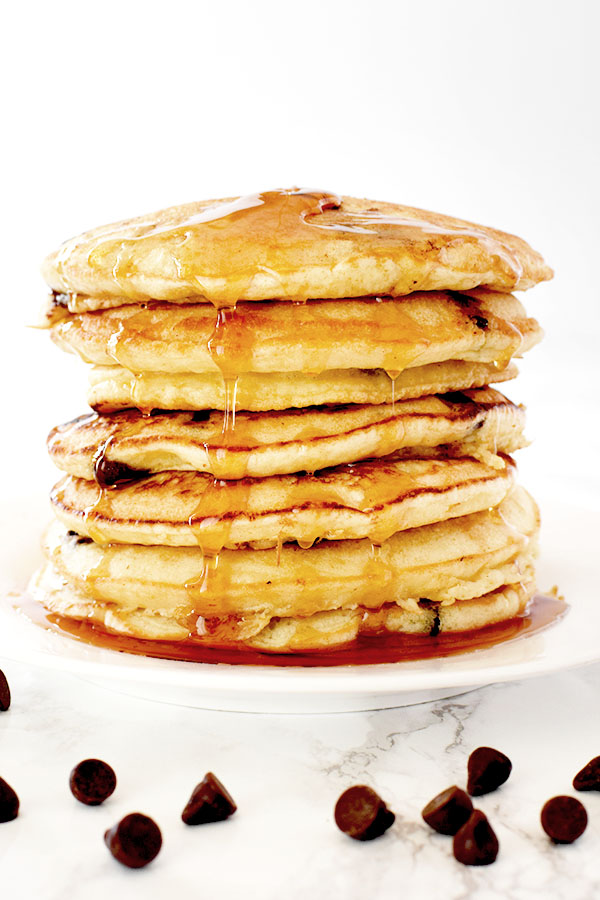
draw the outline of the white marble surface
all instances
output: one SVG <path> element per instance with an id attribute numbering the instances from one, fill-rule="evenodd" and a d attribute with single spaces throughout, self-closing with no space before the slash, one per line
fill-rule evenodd
<path id="1" fill-rule="evenodd" d="M 178 897 L 229 898 L 366 898 L 429 897 L 527 900 L 540 897 L 588 900 L 599 895 L 600 794 L 580 794 L 591 818 L 587 831 L 574 846 L 553 846 L 539 827 L 540 806 L 552 795 L 572 792 L 571 779 L 579 768 L 600 751 L 599 666 L 508 685 L 496 685 L 448 700 L 387 711 L 315 716 L 275 716 L 210 712 L 138 700 L 67 676 L 0 660 L 14 691 L 12 708 L 0 716 L 0 774 L 19 792 L 22 810 L 17 821 L 0 825 L 1 896 L 16 900 L 92 900 Z M 478 869 L 460 866 L 452 857 L 451 840 L 431 832 L 420 819 L 420 809 L 434 794 L 453 783 L 464 784 L 467 756 L 482 743 L 506 752 L 514 762 L 511 778 L 499 791 L 478 799 L 476 805 L 488 815 L 500 840 L 500 854 L 495 865 Z M 374 786 L 398 816 L 388 834 L 369 844 L 354 842 L 336 830 L 331 813 L 339 793 L 354 782 Z M 132 810 L 153 816 L 162 828 L 164 844 L 159 857 L 144 870 L 129 871 L 114 861 L 103 844 L 103 831 Z M 189 828 L 178 818 L 190 791 L 209 769 L 215 772 L 230 790 L 240 809 L 228 822 Z M 112 764 L 119 778 L 116 793 L 100 808 L 78 805 L 67 788 L 71 766 L 87 756 L 99 756 Z"/>

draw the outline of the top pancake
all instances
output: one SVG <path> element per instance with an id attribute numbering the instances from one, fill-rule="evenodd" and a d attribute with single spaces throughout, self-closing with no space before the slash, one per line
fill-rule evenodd
<path id="1" fill-rule="evenodd" d="M 399 296 L 418 290 L 466 290 L 483 285 L 503 291 L 529 288 L 553 275 L 539 254 L 518 237 L 462 220 L 401 205 L 334 195 L 327 192 L 290 189 L 219 200 L 194 202 L 89 231 L 69 241 L 46 259 L 41 272 L 52 290 L 69 295 L 57 300 L 75 313 L 148 300 L 211 302 L 219 306 L 232 306 L 239 300 L 296 300 L 383 295 Z"/>

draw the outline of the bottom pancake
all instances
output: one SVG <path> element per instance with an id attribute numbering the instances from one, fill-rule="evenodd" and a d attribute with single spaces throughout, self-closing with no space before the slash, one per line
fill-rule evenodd
<path id="1" fill-rule="evenodd" d="M 414 609 L 408 610 L 389 603 L 376 610 L 360 607 L 319 612 L 307 617 L 289 616 L 270 619 L 256 634 L 241 639 L 234 620 L 205 620 L 205 630 L 201 633 L 183 635 L 178 624 L 161 616 L 139 611 L 124 613 L 114 604 L 99 605 L 68 585 L 47 566 L 34 580 L 31 593 L 50 611 L 64 617 L 95 624 L 107 632 L 153 641 L 176 641 L 183 645 L 192 638 L 194 644 L 209 647 L 247 647 L 265 652 L 286 653 L 329 649 L 352 643 L 360 635 L 381 635 L 395 633 L 433 635 L 471 631 L 512 619 L 524 613 L 535 587 L 532 579 L 505 586 L 482 596 L 444 606 L 423 601 Z"/>

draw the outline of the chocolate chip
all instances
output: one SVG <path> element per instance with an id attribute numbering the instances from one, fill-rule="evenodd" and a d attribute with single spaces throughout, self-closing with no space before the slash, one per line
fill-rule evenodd
<path id="1" fill-rule="evenodd" d="M 472 298 L 461 293 L 457 291 L 451 290 L 447 290 L 446 294 L 460 306 L 464 308 L 474 305 L 474 302 Z"/>
<path id="2" fill-rule="evenodd" d="M 422 817 L 428 825 L 440 834 L 455 835 L 458 831 L 469 819 L 473 810 L 472 803 L 468 795 L 461 789 L 456 786 L 452 786 L 435 797 L 422 809 Z"/>
<path id="3" fill-rule="evenodd" d="M 19 810 L 19 799 L 16 793 L 13 789 L 4 779 L 0 778 L 0 823 L 11 821 L 17 817 Z"/>
<path id="4" fill-rule="evenodd" d="M 375 839 L 383 834 L 395 822 L 395 815 L 387 807 L 377 793 L 367 786 L 357 785 L 346 790 L 339 798 L 336 804 L 334 813 L 335 821 L 339 829 L 354 839 L 363 841 Z"/>
<path id="5" fill-rule="evenodd" d="M 191 417 L 191 421 L 198 423 L 208 421 L 210 417 L 211 410 L 198 410 L 194 412 Z"/>
<path id="6" fill-rule="evenodd" d="M 488 327 L 488 319 L 480 315 L 473 315 L 469 316 L 476 326 L 482 330 L 486 330 Z"/>
<path id="7" fill-rule="evenodd" d="M 88 537 L 85 537 L 72 530 L 70 530 L 66 533 L 66 537 L 75 544 L 78 545 L 92 543 L 92 539 Z"/>
<path id="8" fill-rule="evenodd" d="M 98 485 L 102 488 L 108 488 L 123 485 L 141 480 L 149 476 L 149 470 L 137 469 L 117 461 L 109 460 L 101 452 L 94 460 L 94 477 Z"/>
<path id="9" fill-rule="evenodd" d="M 600 791 L 600 755 L 590 760 L 577 774 L 573 780 L 573 787 L 579 791 Z"/>
<path id="10" fill-rule="evenodd" d="M 454 404 L 458 404 L 473 403 L 472 399 L 466 394 L 460 391 L 454 391 L 452 392 L 447 392 L 444 394 L 439 395 L 442 400 Z"/>
<path id="11" fill-rule="evenodd" d="M 478 810 L 474 810 L 469 819 L 455 835 L 453 843 L 453 852 L 456 859 L 465 865 L 489 865 L 496 860 L 499 849 L 499 842 L 484 813 Z"/>
<path id="12" fill-rule="evenodd" d="M 237 807 L 232 797 L 214 774 L 209 772 L 195 788 L 182 813 L 182 819 L 186 825 L 197 825 L 225 820 L 235 812 Z"/>
<path id="13" fill-rule="evenodd" d="M 11 694 L 9 685 L 5 675 L 1 669 L 0 672 L 0 711 L 6 711 L 9 709 L 11 702 Z"/>
<path id="14" fill-rule="evenodd" d="M 101 760 L 92 758 L 84 760 L 77 765 L 70 773 L 69 785 L 72 793 L 77 800 L 86 805 L 94 806 L 102 803 L 114 792 L 117 782 L 114 770 L 106 763 Z"/>
<path id="15" fill-rule="evenodd" d="M 473 796 L 479 796 L 494 791 L 508 779 L 512 769 L 512 763 L 508 757 L 499 751 L 489 747 L 480 747 L 471 753 L 468 762 L 468 779 L 467 792 Z"/>
<path id="16" fill-rule="evenodd" d="M 436 637 L 440 634 L 441 628 L 441 622 L 439 614 L 436 611 L 431 629 L 430 628 L 429 637 Z"/>
<path id="17" fill-rule="evenodd" d="M 152 819 L 140 813 L 133 813 L 126 816 L 112 828 L 106 831 L 104 838 L 106 844 L 113 856 L 122 864 L 131 868 L 140 868 L 151 862 L 158 854 L 162 845 L 162 837 L 159 827 Z"/>
<path id="18" fill-rule="evenodd" d="M 557 796 L 547 801 L 541 812 L 541 823 L 544 830 L 554 843 L 572 843 L 584 833 L 588 820 L 585 808 L 581 802 L 575 798 L 568 796 Z"/>

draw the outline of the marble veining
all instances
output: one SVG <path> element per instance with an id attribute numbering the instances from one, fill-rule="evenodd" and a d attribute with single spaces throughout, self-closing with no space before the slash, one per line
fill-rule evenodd
<path id="1" fill-rule="evenodd" d="M 600 793 L 580 794 L 590 819 L 586 834 L 573 846 L 554 847 L 540 828 L 539 812 L 546 799 L 558 793 L 573 793 L 571 778 L 589 758 L 600 753 L 600 719 L 597 714 L 600 666 L 526 682 L 492 686 L 434 703 L 381 711 L 315 716 L 285 716 L 220 713 L 154 703 L 116 693 L 74 678 L 0 660 L 14 691 L 11 711 L 0 715 L 0 773 L 19 793 L 23 810 L 17 821 L 0 825 L 2 894 L 11 900 L 92 900 L 178 897 L 235 898 L 246 896 L 310 900 L 443 897 L 447 900 L 533 900 L 542 896 L 559 900 L 589 900 L 600 895 L 600 870 L 597 864 L 600 829 Z M 480 869 L 462 867 L 452 857 L 451 840 L 431 832 L 420 819 L 420 810 L 433 795 L 453 783 L 466 784 L 466 761 L 471 750 L 483 743 L 498 747 L 513 760 L 513 774 L 502 788 L 475 801 L 490 819 L 501 843 L 497 863 Z M 363 844 L 349 840 L 333 824 L 333 805 L 343 789 L 359 781 L 374 786 L 397 815 L 396 823 L 380 840 Z M 153 815 L 163 831 L 164 845 L 159 857 L 145 871 L 128 871 L 113 861 L 101 840 L 105 829 L 132 810 Z M 179 816 L 191 790 L 210 768 L 233 794 L 240 810 L 228 822 L 194 828 L 183 826 Z M 77 803 L 68 792 L 68 772 L 81 758 L 94 755 L 106 759 L 118 773 L 116 793 L 100 808 L 88 808 Z"/>

